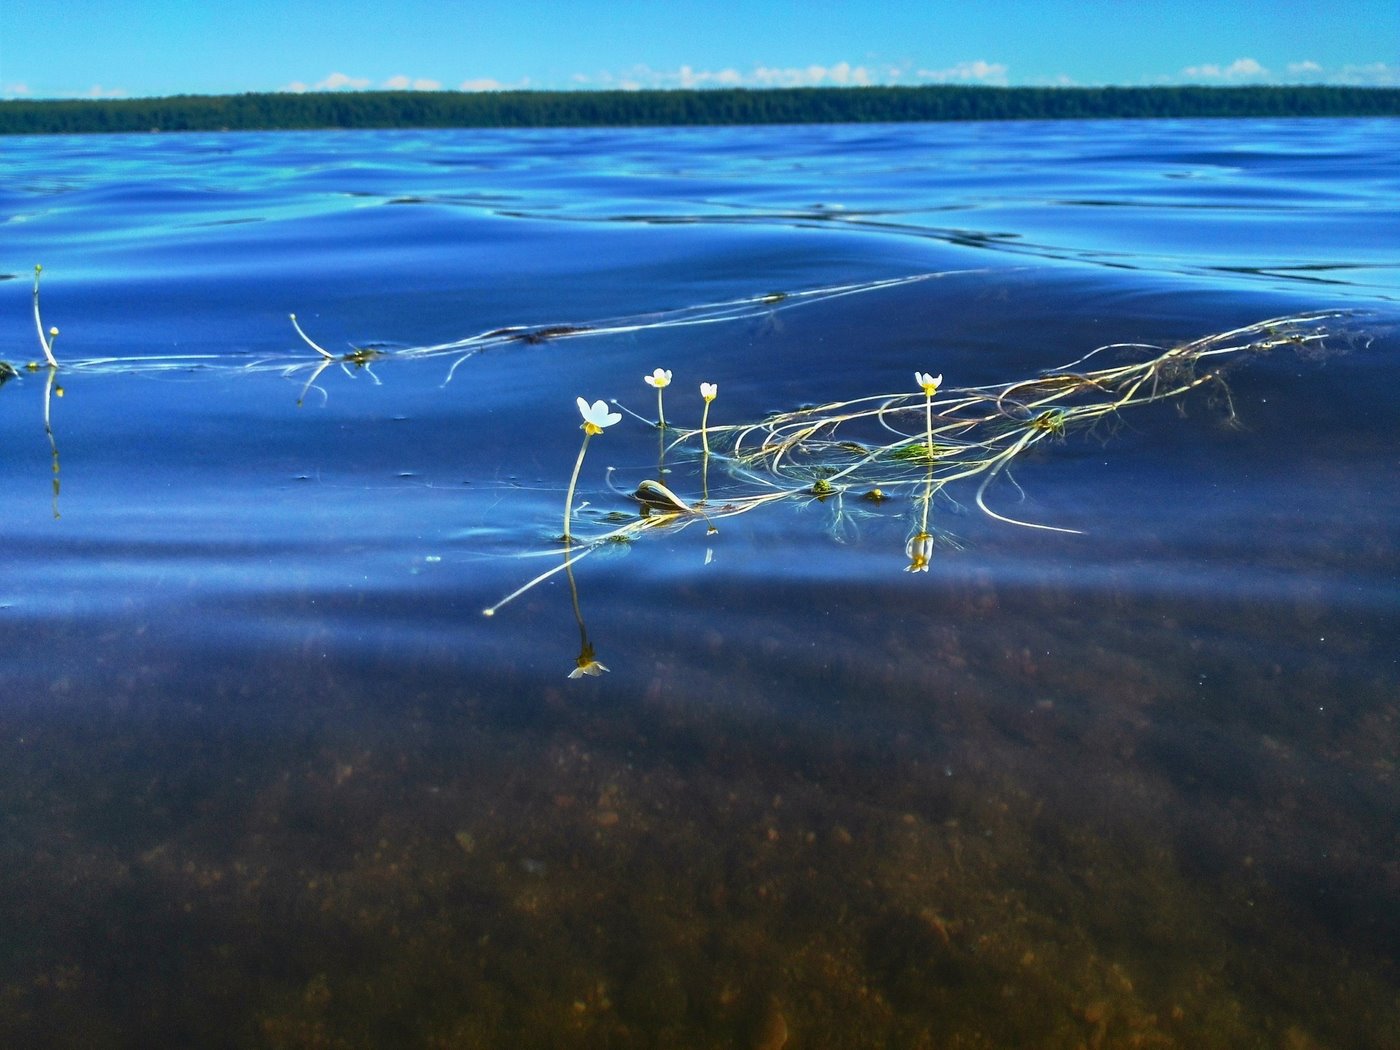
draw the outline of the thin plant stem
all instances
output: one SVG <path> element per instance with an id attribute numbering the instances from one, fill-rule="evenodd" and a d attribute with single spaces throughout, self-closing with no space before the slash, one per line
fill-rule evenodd
<path id="1" fill-rule="evenodd" d="M 332 361 L 336 360 L 336 357 L 309 337 L 300 325 L 294 313 L 289 315 L 291 323 L 298 335 L 308 346 L 314 350 L 324 358 Z"/>
<path id="2" fill-rule="evenodd" d="M 44 328 L 41 317 L 40 308 L 40 276 L 42 269 L 41 265 L 36 265 L 33 292 L 33 313 L 39 340 L 49 367 L 57 369 L 58 363 L 52 350 L 54 340 L 58 333 L 58 328 L 52 328 L 47 334 Z"/>
<path id="3" fill-rule="evenodd" d="M 588 445 L 592 435 L 586 428 L 584 439 L 571 476 L 566 496 L 566 507 L 564 517 L 563 537 L 566 544 L 572 541 L 570 525 L 571 521 L 574 495 L 577 481 Z"/>

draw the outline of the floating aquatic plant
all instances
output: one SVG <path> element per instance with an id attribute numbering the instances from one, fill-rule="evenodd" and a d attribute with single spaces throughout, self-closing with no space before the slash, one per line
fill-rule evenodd
<path id="1" fill-rule="evenodd" d="M 1076 535 L 1080 529 L 1011 517 L 988 504 L 987 491 L 1026 451 L 1115 417 L 1125 410 L 1176 399 L 1208 386 L 1218 391 L 1230 419 L 1235 415 L 1223 374 L 1230 365 L 1279 347 L 1319 348 L 1334 331 L 1330 323 L 1346 315 L 1336 312 L 1318 312 L 1273 319 L 1169 347 L 1128 344 L 1107 344 L 1061 367 L 1007 383 L 942 390 L 942 376 L 916 371 L 917 393 L 878 394 L 780 412 L 756 422 L 711 427 L 705 413 L 697 430 L 675 430 L 667 450 L 673 461 L 699 463 L 702 499 L 694 504 L 676 492 L 677 484 L 645 479 L 630 493 L 639 513 L 579 543 L 562 564 L 528 582 L 487 611 L 492 612 L 603 544 L 634 539 L 651 529 L 684 526 L 702 518 L 713 531 L 715 519 L 742 514 L 782 500 L 831 501 L 837 514 L 846 514 L 842 497 L 849 490 L 875 506 L 906 492 L 917 509 L 905 550 L 908 572 L 928 572 L 938 538 L 930 522 L 932 503 L 941 496 L 956 503 L 956 490 L 971 484 L 971 502 L 990 518 L 1009 525 Z M 723 493 L 711 500 L 708 469 L 712 460 L 724 470 Z M 567 492 L 570 507 L 582 459 L 582 450 Z M 579 399 L 585 416 L 607 410 L 602 401 L 589 408 Z M 706 383 L 700 389 L 708 407 L 716 388 Z M 1087 367 L 1112 355 L 1130 360 Z"/>
<path id="2" fill-rule="evenodd" d="M 933 440 L 932 421 L 932 401 L 943 378 L 941 373 L 936 377 L 926 372 L 915 371 L 916 381 L 925 395 L 925 409 L 927 444 L 927 456 L 931 463 L 935 458 L 935 448 Z"/>
<path id="3" fill-rule="evenodd" d="M 578 396 L 577 405 L 584 421 L 581 425 L 584 432 L 584 438 L 570 480 L 566 496 L 566 506 L 564 521 L 563 539 L 567 543 L 572 541 L 571 526 L 573 499 L 577 481 L 591 437 L 602 434 L 605 428 L 620 421 L 622 414 L 609 411 L 605 402 L 598 400 L 590 406 L 584 398 Z"/>
<path id="4" fill-rule="evenodd" d="M 649 385 L 655 388 L 657 392 L 658 416 L 657 426 L 662 430 L 666 429 L 663 402 L 663 392 L 665 387 L 669 385 L 672 379 L 672 371 L 656 368 L 651 375 L 644 376 L 644 381 Z"/>
<path id="5" fill-rule="evenodd" d="M 708 440 L 708 417 L 711 404 L 717 396 L 717 384 L 713 383 L 701 382 L 700 391 L 704 404 L 700 432 L 704 452 L 707 457 L 710 452 Z"/>

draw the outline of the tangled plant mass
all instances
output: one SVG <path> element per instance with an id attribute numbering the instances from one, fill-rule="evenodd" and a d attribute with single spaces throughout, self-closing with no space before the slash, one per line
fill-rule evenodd
<path id="1" fill-rule="evenodd" d="M 1359 337 L 1345 326 L 1354 311 L 1320 311 L 1275 318 L 1168 347 L 1136 343 L 1109 344 L 1061 367 L 999 385 L 943 388 L 943 375 L 915 369 L 913 389 L 806 407 L 752 422 L 711 425 L 709 415 L 718 384 L 700 381 L 701 409 L 698 429 L 677 428 L 665 421 L 663 392 L 673 381 L 673 371 L 659 367 L 642 379 L 657 392 L 657 422 L 663 440 L 656 478 L 645 478 L 633 492 L 634 514 L 588 537 L 574 536 L 574 498 L 589 441 L 623 419 L 602 400 L 576 399 L 584 437 L 566 492 L 563 560 L 485 611 L 488 615 L 604 544 L 632 540 L 651 530 L 704 521 L 712 534 L 716 521 L 785 500 L 830 500 L 838 511 L 847 493 L 875 503 L 903 494 L 914 511 L 906 546 L 909 572 L 929 572 L 938 537 L 929 520 L 932 504 L 939 496 L 956 503 L 955 491 L 967 487 L 973 504 L 989 517 L 1009 525 L 1068 533 L 1079 530 L 1013 518 L 989 506 L 987 490 L 1025 452 L 1139 407 L 1177 399 L 1205 387 L 1213 388 L 1231 421 L 1235 412 L 1224 377 L 1230 367 L 1279 348 L 1319 351 L 1331 341 Z M 267 360 L 230 366 L 242 370 L 277 370 L 290 377 L 308 371 L 302 397 L 332 363 L 353 375 L 373 362 L 453 357 L 444 386 L 464 362 L 487 349 L 507 344 L 645 331 L 737 320 L 946 276 L 935 272 L 882 281 L 754 297 L 587 325 L 504 328 L 444 344 L 391 351 L 358 348 L 337 357 L 311 339 L 292 315 L 293 330 L 317 355 L 314 360 Z M 62 366 L 65 370 L 124 371 L 212 367 L 207 356 L 73 361 Z M 53 351 L 58 329 L 43 326 L 38 286 L 42 267 L 35 266 L 33 317 L 45 363 L 28 365 L 28 371 L 47 370 L 45 421 L 60 365 Z M 681 466 L 695 467 L 697 495 L 684 495 Z M 711 493 L 712 473 L 719 477 L 718 494 Z M 19 374 L 7 364 L 0 380 Z"/>
<path id="2" fill-rule="evenodd" d="M 1236 418 L 1224 375 L 1230 366 L 1278 348 L 1322 348 L 1346 312 L 1316 312 L 1273 319 L 1166 348 L 1141 344 L 1111 344 L 1038 376 L 997 385 L 942 389 L 943 376 L 915 371 L 916 392 L 873 395 L 775 414 L 758 422 L 710 426 L 707 415 L 717 387 L 701 383 L 704 406 L 699 429 L 679 429 L 663 453 L 673 463 L 699 464 L 700 494 L 693 502 L 676 493 L 677 482 L 643 481 L 634 492 L 638 515 L 569 549 L 563 565 L 540 575 L 487 611 L 491 612 L 603 544 L 634 539 L 652 529 L 686 525 L 703 518 L 713 533 L 715 521 L 786 500 L 840 500 L 850 492 L 876 503 L 903 492 L 916 510 L 906 545 L 907 572 L 928 572 L 937 542 L 929 514 L 936 497 L 955 500 L 949 488 L 969 484 L 973 504 L 989 517 L 1009 525 L 1073 534 L 1080 530 L 1013 518 L 989 506 L 987 489 L 1019 457 L 1040 444 L 1093 426 L 1132 408 L 1173 400 L 1205 387 L 1216 390 L 1229 423 Z M 711 463 L 724 475 L 721 496 L 710 497 Z M 1127 363 L 1090 365 L 1116 357 L 1136 358 Z"/>

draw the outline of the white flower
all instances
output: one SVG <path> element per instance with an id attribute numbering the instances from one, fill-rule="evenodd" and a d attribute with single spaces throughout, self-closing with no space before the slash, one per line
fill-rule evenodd
<path id="1" fill-rule="evenodd" d="M 915 371 L 916 382 L 927 396 L 931 397 L 935 395 L 939 386 L 941 385 L 943 378 L 942 374 L 934 376 L 926 372 L 921 372 Z"/>
<path id="2" fill-rule="evenodd" d="M 717 395 L 717 384 L 702 382 L 700 385 L 700 392 L 703 399 L 707 402 L 714 400 Z"/>
<path id="3" fill-rule="evenodd" d="M 910 558 L 910 562 L 905 571 L 910 572 L 927 572 L 934 548 L 934 536 L 926 531 L 917 534 L 910 539 L 906 547 L 906 555 Z"/>
<path id="4" fill-rule="evenodd" d="M 596 677 L 610 670 L 597 660 L 592 644 L 585 643 L 580 654 L 576 660 L 576 667 L 567 675 L 571 680 L 586 676 Z"/>
<path id="5" fill-rule="evenodd" d="M 672 371 L 658 368 L 649 376 L 644 376 L 644 380 L 647 384 L 659 389 L 663 388 L 670 384 L 672 377 Z"/>
<path id="6" fill-rule="evenodd" d="M 601 400 L 595 401 L 591 407 L 583 397 L 577 397 L 577 404 L 584 421 L 580 427 L 590 434 L 601 434 L 603 429 L 620 421 L 622 414 L 609 411 L 605 402 Z"/>

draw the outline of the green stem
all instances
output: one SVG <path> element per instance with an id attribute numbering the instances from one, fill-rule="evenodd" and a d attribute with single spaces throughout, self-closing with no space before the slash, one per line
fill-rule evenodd
<path id="1" fill-rule="evenodd" d="M 657 386 L 658 398 L 658 427 L 664 430 L 666 426 L 663 408 L 663 387 Z"/>
<path id="2" fill-rule="evenodd" d="M 707 457 L 710 453 L 710 449 L 708 444 L 707 427 L 708 414 L 711 401 L 705 400 L 702 416 L 702 428 L 701 426 L 703 451 Z"/>
<path id="3" fill-rule="evenodd" d="M 926 422 L 927 448 L 930 461 L 932 463 L 934 456 L 934 450 L 931 415 L 931 407 L 932 395 L 926 393 Z"/>
<path id="4" fill-rule="evenodd" d="M 563 538 L 566 543 L 572 542 L 570 527 L 573 500 L 577 481 L 588 445 L 592 434 L 585 429 L 585 437 L 573 471 L 566 495 L 566 507 L 564 518 Z"/>
<path id="5" fill-rule="evenodd" d="M 33 295 L 34 318 L 39 339 L 48 363 L 51 368 L 58 368 L 58 363 L 52 352 L 53 337 L 46 334 L 43 325 L 40 312 L 40 289 L 39 291 L 41 267 L 36 265 Z"/>

